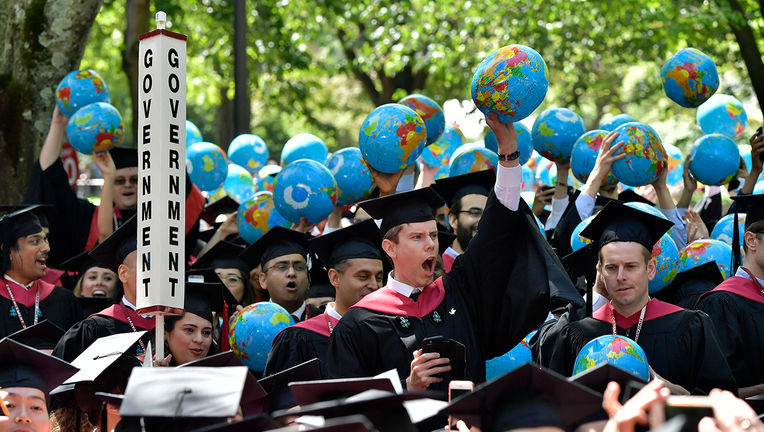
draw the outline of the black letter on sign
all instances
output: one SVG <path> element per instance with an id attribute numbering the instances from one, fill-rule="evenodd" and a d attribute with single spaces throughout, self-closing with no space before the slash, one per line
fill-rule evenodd
<path id="1" fill-rule="evenodd" d="M 142 213 L 141 220 L 143 221 L 150 220 L 151 218 L 151 209 L 152 211 L 151 201 L 145 200 L 147 201 L 143 201 L 141 205 L 142 209 Z"/>
<path id="2" fill-rule="evenodd" d="M 150 231 L 149 227 L 143 227 L 142 244 L 144 246 L 149 246 L 150 244 Z"/>
<path id="3" fill-rule="evenodd" d="M 144 61 L 144 67 L 148 68 L 153 66 L 153 53 L 151 49 L 149 49 L 145 52 Z"/>
<path id="4" fill-rule="evenodd" d="M 169 278 L 169 282 L 171 283 L 171 296 L 175 297 L 175 293 L 176 285 L 178 282 L 177 278 Z"/>
<path id="5" fill-rule="evenodd" d="M 152 76 L 147 74 L 144 78 L 143 83 L 143 89 L 144 93 L 148 93 L 151 91 L 152 87 Z"/>
<path id="6" fill-rule="evenodd" d="M 178 77 L 174 74 L 171 74 L 168 79 L 169 88 L 173 93 L 177 93 L 179 89 L 179 81 Z"/>
<path id="7" fill-rule="evenodd" d="M 149 100 L 144 100 L 143 104 L 144 106 L 144 118 L 148 118 L 149 116 L 151 103 L 151 99 L 147 99 Z"/>
<path id="8" fill-rule="evenodd" d="M 168 201 L 168 219 L 173 220 L 179 221 L 180 219 L 179 202 L 175 201 Z"/>
<path id="9" fill-rule="evenodd" d="M 178 55 L 177 51 L 173 48 L 171 48 L 168 53 L 168 59 L 170 66 L 174 68 L 178 68 L 179 66 Z"/>
<path id="10" fill-rule="evenodd" d="M 179 176 L 175 175 L 170 175 L 169 178 L 169 193 L 171 194 L 180 195 L 179 186 Z"/>
<path id="11" fill-rule="evenodd" d="M 142 271 L 147 272 L 145 271 L 150 271 L 151 266 L 150 263 L 150 255 L 149 253 L 146 253 L 142 254 Z"/>
<path id="12" fill-rule="evenodd" d="M 179 154 L 177 150 L 171 149 L 170 150 L 170 168 L 179 169 Z"/>
<path id="13" fill-rule="evenodd" d="M 143 144 L 150 144 L 150 130 L 151 124 L 147 124 L 143 126 Z"/>
<path id="14" fill-rule="evenodd" d="M 144 150 L 143 153 L 143 169 L 149 169 L 150 167 L 150 151 L 146 150 Z"/>
<path id="15" fill-rule="evenodd" d="M 143 195 L 150 195 L 151 191 L 150 186 L 151 185 L 149 176 L 144 176 L 142 180 L 143 186 Z M 150 200 L 149 203 L 150 205 Z"/>
<path id="16" fill-rule="evenodd" d="M 178 246 L 178 234 L 179 230 L 177 226 L 170 226 L 169 241 L 171 246 Z"/>
<path id="17" fill-rule="evenodd" d="M 177 118 L 178 109 L 179 105 L 179 100 L 169 99 L 169 103 L 170 105 L 171 111 L 173 118 Z M 175 102 L 174 106 L 173 103 L 173 102 Z"/>
<path id="18" fill-rule="evenodd" d="M 179 142 L 179 136 L 178 138 L 179 132 L 179 126 L 176 124 L 170 124 L 170 142 L 174 144 L 178 144 Z"/>
<path id="19" fill-rule="evenodd" d="M 178 253 L 176 252 L 170 252 L 169 255 L 169 270 L 177 272 L 178 270 L 178 261 L 179 263 L 178 257 Z"/>
<path id="20" fill-rule="evenodd" d="M 145 295 L 147 298 L 149 294 L 148 291 L 149 291 L 148 289 L 150 281 L 150 278 L 144 278 L 143 281 L 144 286 L 145 290 Z"/>

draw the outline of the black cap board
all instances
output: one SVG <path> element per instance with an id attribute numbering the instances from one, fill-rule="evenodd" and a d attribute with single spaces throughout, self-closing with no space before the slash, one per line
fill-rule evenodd
<path id="1" fill-rule="evenodd" d="M 715 261 L 710 261 L 684 271 L 677 274 L 673 280 L 665 287 L 654 295 L 657 299 L 674 304 L 674 300 L 685 284 L 696 281 L 705 282 L 708 288 L 715 287 L 725 280 Z"/>
<path id="2" fill-rule="evenodd" d="M 747 206 L 745 226 L 746 231 L 754 223 L 761 220 L 764 220 L 764 194 L 757 194 L 755 195 L 737 195 L 739 196 L 729 197 L 741 205 Z"/>
<path id="3" fill-rule="evenodd" d="M 232 367 L 245 366 L 241 359 L 231 350 L 200 359 L 178 366 L 179 368 L 188 367 Z M 246 403 L 265 397 L 268 394 L 249 371 L 246 375 L 241 402 Z"/>
<path id="4" fill-rule="evenodd" d="M 610 382 L 615 382 L 619 384 L 621 389 L 621 396 L 625 396 L 625 389 L 632 383 L 639 389 L 648 382 L 624 370 L 606 362 L 589 369 L 570 378 L 569 381 L 578 383 L 598 393 L 603 393 Z M 621 403 L 625 403 L 624 399 Z"/>
<path id="5" fill-rule="evenodd" d="M 26 387 L 40 389 L 47 397 L 50 392 L 77 372 L 77 368 L 62 360 L 29 347 L 9 338 L 5 338 L 0 343 L 0 388 L 17 387 Z"/>
<path id="6" fill-rule="evenodd" d="M 241 252 L 240 256 L 250 268 L 254 268 L 261 264 L 265 265 L 272 259 L 291 254 L 299 254 L 306 258 L 307 255 L 309 235 L 307 234 L 285 228 L 279 226 L 275 226 L 254 243 Z"/>
<path id="7" fill-rule="evenodd" d="M 332 268 L 339 262 L 348 259 L 361 258 L 382 260 L 382 239 L 379 229 L 374 221 L 370 219 L 309 240 L 310 246 L 327 268 Z"/>
<path id="8" fill-rule="evenodd" d="M 321 380 L 321 371 L 318 359 L 313 359 L 259 380 L 258 382 L 268 394 L 262 401 L 261 412 L 271 413 L 277 410 L 288 409 L 297 405 L 294 395 L 289 387 L 289 383 L 299 381 Z"/>
<path id="9" fill-rule="evenodd" d="M 133 251 L 137 250 L 137 215 L 134 215 L 101 243 L 95 247 L 90 252 L 90 256 L 100 262 L 102 267 L 107 268 L 118 274 L 118 267 L 123 263 L 125 258 Z"/>
<path id="10" fill-rule="evenodd" d="M 140 359 L 128 354 L 123 353 L 119 355 L 113 355 L 114 361 L 105 369 L 94 380 L 79 382 L 74 385 L 74 392 L 77 404 L 82 411 L 90 415 L 97 411 L 100 406 L 100 399 L 94 394 L 97 392 L 113 392 L 119 389 L 123 391 L 127 384 L 133 368 L 141 367 Z"/>
<path id="11" fill-rule="evenodd" d="M 602 396 L 579 384 L 567 381 L 564 376 L 528 363 L 489 382 L 479 385 L 473 393 L 466 394 L 456 399 L 445 409 L 441 410 L 441 414 L 451 415 L 464 421 L 469 425 L 478 427 L 484 430 L 507 430 L 527 427 L 556 426 L 568 431 L 571 425 L 594 412 L 602 409 Z"/>
<path id="12" fill-rule="evenodd" d="M 16 332 L 6 337 L 32 348 L 39 350 L 52 350 L 65 333 L 65 331 L 49 320 L 43 320 L 43 321 Z"/>
<path id="13" fill-rule="evenodd" d="M 291 382 L 289 386 L 297 402 L 301 406 L 311 405 L 315 403 L 328 401 L 342 398 L 346 398 L 373 389 L 395 393 L 395 389 L 389 378 L 372 377 L 370 378 L 351 378 L 311 381 Z"/>
<path id="14" fill-rule="evenodd" d="M 213 316 L 212 311 L 221 313 L 225 310 L 224 303 L 225 301 L 224 292 L 230 294 L 229 301 L 233 298 L 228 289 L 218 281 L 212 282 L 185 282 L 184 312 L 191 313 L 213 323 Z"/>
<path id="15" fill-rule="evenodd" d="M 0 218 L 0 243 L 2 246 L 2 270 L 10 269 L 10 253 L 11 247 L 19 238 L 24 237 L 42 232 L 42 226 L 39 218 L 36 213 L 42 208 L 38 205 L 31 205 L 6 215 Z"/>
<path id="16" fill-rule="evenodd" d="M 432 187 L 441 198 L 451 207 L 459 200 L 465 196 L 473 194 L 488 196 L 490 191 L 492 190 L 496 182 L 496 175 L 493 170 L 482 170 L 480 171 L 466 174 L 437 180 Z"/>
<path id="17" fill-rule="evenodd" d="M 80 253 L 69 259 L 61 263 L 58 267 L 59 269 L 77 273 L 80 277 L 83 276 L 86 271 L 93 267 L 101 267 L 100 262 L 88 254 L 92 251 L 92 249 Z"/>
<path id="18" fill-rule="evenodd" d="M 115 169 L 121 169 L 125 168 L 138 167 L 138 154 L 137 149 L 133 148 L 119 147 L 114 147 L 108 151 L 111 155 L 115 165 Z"/>
<path id="19" fill-rule="evenodd" d="M 626 189 L 618 194 L 618 200 L 625 203 L 630 202 L 638 202 L 653 206 L 655 205 L 655 203 L 631 190 L 632 189 Z"/>
<path id="20" fill-rule="evenodd" d="M 457 237 L 457 235 L 444 231 L 438 230 L 438 236 L 439 254 L 441 255 L 452 245 L 454 241 Z M 483 172 L 493 172 L 491 171 L 480 171 Z"/>
<path id="21" fill-rule="evenodd" d="M 195 269 L 208 268 L 238 268 L 241 270 L 246 270 L 247 275 L 251 268 L 238 256 L 244 251 L 244 247 L 224 240 L 217 243 L 204 254 L 197 259 L 191 267 Z"/>
<path id="22" fill-rule="evenodd" d="M 444 200 L 430 187 L 426 187 L 361 202 L 359 206 L 375 219 L 381 219 L 380 232 L 383 237 L 392 228 L 401 224 L 424 222 L 435 220 L 435 210 L 445 204 Z"/>
<path id="23" fill-rule="evenodd" d="M 652 251 L 653 246 L 660 240 L 661 236 L 673 226 L 672 222 L 634 208 L 613 201 L 608 203 L 581 233 L 583 237 L 593 240 L 597 245 L 598 249 L 611 242 L 636 242 L 642 244 L 648 251 Z"/>
<path id="24" fill-rule="evenodd" d="M 310 299 L 328 297 L 336 298 L 336 290 L 332 284 L 328 282 L 323 282 L 321 283 L 312 283 L 306 294 L 305 298 Z"/>
<path id="25" fill-rule="evenodd" d="M 227 195 L 222 198 L 212 203 L 207 204 L 204 208 L 200 216 L 201 219 L 211 225 L 216 225 L 218 216 L 237 212 L 239 207 L 239 203 L 228 195 Z"/>

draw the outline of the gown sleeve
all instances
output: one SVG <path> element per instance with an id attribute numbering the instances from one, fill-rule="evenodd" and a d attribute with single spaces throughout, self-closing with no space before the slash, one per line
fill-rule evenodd
<path id="1" fill-rule="evenodd" d="M 690 384 L 691 388 L 686 388 L 689 392 L 697 388 L 707 393 L 716 388 L 731 391 L 737 395 L 738 387 L 730 367 L 722 350 L 722 346 L 710 317 L 701 311 L 691 311 L 695 317 L 689 321 L 687 331 L 693 333 L 692 340 L 701 342 L 694 345 L 692 368 L 691 375 L 695 378 Z"/>
<path id="2" fill-rule="evenodd" d="M 264 372 L 264 376 L 268 376 L 298 365 L 314 358 L 318 358 L 321 360 L 320 365 L 322 372 L 322 376 L 325 376 L 325 366 L 323 362 L 324 357 L 319 357 L 315 345 L 309 336 L 303 330 L 288 328 L 279 333 L 274 341 L 272 349 L 268 356 Z"/>
<path id="3" fill-rule="evenodd" d="M 548 368 L 564 376 L 568 377 L 572 375 L 576 358 L 579 352 L 586 342 L 585 338 L 580 328 L 581 322 L 575 322 L 566 324 L 557 327 L 554 340 L 547 341 L 552 344 L 550 357 L 548 361 Z M 544 348 L 549 350 L 549 346 Z"/>
<path id="4" fill-rule="evenodd" d="M 741 312 L 736 303 L 731 299 L 729 294 L 722 292 L 704 296 L 698 303 L 697 308 L 707 314 L 714 325 L 714 329 L 717 336 L 723 353 L 733 371 L 735 376 L 740 376 L 747 372 L 745 366 L 736 361 L 737 359 L 736 354 L 744 342 L 741 337 L 740 319 L 739 319 Z"/>
<path id="5" fill-rule="evenodd" d="M 104 326 L 98 324 L 93 318 L 81 321 L 70 328 L 59 341 L 53 351 L 52 355 L 70 363 L 76 358 L 96 340 L 101 337 L 109 336 L 114 333 L 108 331 Z"/>
<path id="6" fill-rule="evenodd" d="M 329 378 L 340 378 L 363 377 L 368 376 L 368 366 L 363 363 L 365 357 L 370 355 L 369 350 L 375 351 L 377 348 L 375 344 L 363 343 L 360 342 L 365 339 L 356 332 L 347 323 L 352 308 L 337 324 L 331 335 L 327 352 L 326 372 Z M 368 341 L 372 341 L 376 338 L 371 337 Z"/>
<path id="7" fill-rule="evenodd" d="M 574 230 L 582 220 L 575 204 L 581 191 L 577 191 L 570 200 L 557 225 L 551 238 L 551 243 L 556 252 L 558 257 L 562 258 L 573 252 L 570 243 L 571 236 Z"/>

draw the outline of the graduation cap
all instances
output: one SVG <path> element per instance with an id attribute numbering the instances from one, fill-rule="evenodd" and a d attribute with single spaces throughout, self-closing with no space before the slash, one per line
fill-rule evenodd
<path id="1" fill-rule="evenodd" d="M 496 175 L 493 170 L 483 170 L 477 172 L 436 180 L 435 184 L 431 186 L 444 201 L 451 207 L 462 198 L 465 196 L 473 194 L 488 196 L 496 182 Z"/>
<path id="2" fill-rule="evenodd" d="M 674 304 L 679 300 L 679 295 L 689 286 L 686 284 L 695 284 L 691 293 L 682 293 L 685 294 L 701 294 L 711 290 L 715 287 L 723 282 L 724 278 L 715 261 L 711 261 L 678 273 L 670 284 L 654 294 L 654 297 L 660 300 Z"/>
<path id="3" fill-rule="evenodd" d="M 653 246 L 660 240 L 661 236 L 673 226 L 672 222 L 634 208 L 615 202 L 611 200 L 580 234 L 584 237 L 593 240 L 598 249 L 611 242 L 634 242 L 642 244 L 648 251 L 652 251 Z"/>
<path id="4" fill-rule="evenodd" d="M 93 248 L 90 252 L 89 255 L 100 263 L 102 267 L 107 268 L 118 274 L 118 267 L 123 263 L 125 258 L 132 252 L 137 250 L 137 216 L 134 215 L 101 243 Z"/>
<path id="5" fill-rule="evenodd" d="M 196 282 L 186 281 L 185 287 L 184 311 L 198 316 L 212 323 L 213 321 L 213 312 L 223 313 L 226 309 L 224 303 L 226 302 L 225 293 L 226 291 L 230 296 L 230 292 L 219 280 L 214 282 Z M 232 300 L 232 296 L 227 299 Z"/>
<path id="6" fill-rule="evenodd" d="M 307 255 L 309 235 L 307 234 L 285 228 L 276 226 L 271 229 L 257 241 L 245 249 L 239 256 L 248 264 L 250 268 L 254 268 L 261 264 L 265 264 L 271 260 L 283 256 L 293 254 L 299 254 L 306 258 Z"/>
<path id="7" fill-rule="evenodd" d="M 379 229 L 374 221 L 370 219 L 359 223 L 309 240 L 310 246 L 327 268 L 331 268 L 341 261 L 357 258 L 382 260 L 382 239 Z"/>
<path id="8" fill-rule="evenodd" d="M 630 202 L 638 202 L 646 204 L 654 207 L 655 203 L 631 190 L 632 189 L 625 189 L 618 194 L 618 200 L 625 203 Z"/>
<path id="9" fill-rule="evenodd" d="M 10 269 L 10 252 L 11 248 L 18 239 L 27 236 L 37 234 L 43 231 L 41 223 L 37 213 L 43 207 L 39 205 L 29 205 L 6 215 L 0 218 L 0 238 L 2 246 L 2 269 L 6 270 Z"/>
<path id="10" fill-rule="evenodd" d="M 101 263 L 90 255 L 92 249 L 80 253 L 69 259 L 61 263 L 58 267 L 63 270 L 76 273 L 81 277 L 91 268 L 96 267 L 101 267 Z"/>
<path id="11" fill-rule="evenodd" d="M 19 387 L 35 388 L 43 392 L 48 400 L 50 392 L 77 372 L 77 368 L 62 360 L 29 347 L 9 338 L 4 338 L 0 343 L 0 388 Z"/>
<path id="12" fill-rule="evenodd" d="M 261 399 L 262 403 L 261 412 L 271 413 L 277 410 L 282 410 L 292 408 L 298 404 L 289 386 L 290 382 L 319 380 L 322 378 L 318 359 L 313 359 L 308 361 L 261 379 L 257 381 L 268 394 L 265 398 Z"/>
<path id="13" fill-rule="evenodd" d="M 380 231 L 383 236 L 392 228 L 401 224 L 424 222 L 435 220 L 435 210 L 444 205 L 444 201 L 431 187 L 427 187 L 361 202 L 359 206 L 375 219 L 382 219 Z"/>
<path id="14" fill-rule="evenodd" d="M 248 277 L 250 271 L 250 267 L 246 263 L 239 255 L 243 252 L 245 248 L 239 245 L 223 240 L 217 243 L 204 254 L 197 259 L 191 267 L 192 269 L 213 268 L 236 268 L 241 271 L 243 277 Z"/>
<path id="15" fill-rule="evenodd" d="M 53 350 L 58 342 L 64 336 L 65 331 L 49 320 L 43 320 L 43 321 L 11 334 L 7 338 L 38 350 Z"/>
<path id="16" fill-rule="evenodd" d="M 456 239 L 458 235 L 444 231 L 438 230 L 438 236 L 439 254 L 443 255 L 447 249 L 451 246 Z M 484 172 L 493 172 L 489 170 Z"/>
<path id="17" fill-rule="evenodd" d="M 143 331 L 123 333 L 102 337 L 97 339 L 76 358 L 72 362 L 72 366 L 78 367 L 79 371 L 68 379 L 64 384 L 74 384 L 95 381 L 126 353 L 130 351 L 147 332 Z"/>
<path id="18" fill-rule="evenodd" d="M 115 165 L 115 169 L 121 169 L 125 168 L 138 167 L 138 153 L 136 148 L 114 147 L 108 151 L 111 155 Z"/>
<path id="19" fill-rule="evenodd" d="M 222 198 L 212 203 L 207 204 L 200 215 L 200 218 L 212 226 L 215 226 L 221 224 L 216 220 L 220 215 L 233 213 L 238 211 L 239 203 L 228 195 L 227 195 Z"/>
<path id="20" fill-rule="evenodd" d="M 567 380 L 578 383 L 598 393 L 604 394 L 604 392 L 610 382 L 614 382 L 618 383 L 621 389 L 621 403 L 626 403 L 626 397 L 634 395 L 627 395 L 625 390 L 630 386 L 635 387 L 639 389 L 648 383 L 646 381 L 628 372 L 609 363 L 605 362 L 572 377 Z"/>
<path id="21" fill-rule="evenodd" d="M 395 389 L 390 379 L 381 377 L 350 378 L 294 382 L 290 383 L 289 386 L 297 402 L 301 406 L 311 405 L 315 403 L 329 401 L 341 398 L 347 398 L 354 395 L 362 393 L 368 390 L 377 390 L 395 393 Z"/>
<path id="22" fill-rule="evenodd" d="M 281 424 L 266 414 L 262 414 L 245 418 L 240 421 L 236 421 L 229 423 L 222 423 L 206 427 L 199 429 L 195 429 L 190 432 L 257 432 L 281 429 Z M 289 430 L 294 431 L 294 428 L 289 428 Z"/>
<path id="23" fill-rule="evenodd" d="M 327 282 L 322 282 L 324 283 L 312 284 L 308 290 L 305 297 L 307 299 L 329 297 L 336 298 L 336 290 L 332 284 Z"/>
<path id="24" fill-rule="evenodd" d="M 115 298 L 111 297 L 76 297 L 85 317 L 88 317 L 92 315 L 102 311 L 110 306 L 119 302 L 119 300 Z"/>
<path id="25" fill-rule="evenodd" d="M 595 412 L 602 409 L 602 396 L 578 383 L 567 381 L 563 376 L 532 364 L 528 363 L 492 381 L 482 384 L 472 392 L 456 399 L 440 413 L 450 415 L 465 421 L 469 425 L 478 427 L 484 430 L 507 430 L 530 427 L 553 426 L 569 431 L 573 424 Z"/>
<path id="26" fill-rule="evenodd" d="M 14 205 L 0 205 L 0 213 L 6 215 L 28 209 L 33 212 L 38 218 L 42 227 L 49 227 L 49 225 L 46 210 L 55 207 L 48 204 L 16 204 Z M 35 207 L 31 209 L 29 209 L 30 207 Z"/>

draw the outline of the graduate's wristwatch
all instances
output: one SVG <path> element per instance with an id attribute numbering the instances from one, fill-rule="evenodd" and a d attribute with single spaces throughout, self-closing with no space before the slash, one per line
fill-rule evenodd
<path id="1" fill-rule="evenodd" d="M 501 161 L 510 161 L 517 160 L 520 156 L 520 152 L 519 150 L 507 155 L 501 154 L 498 155 L 498 160 Z"/>

